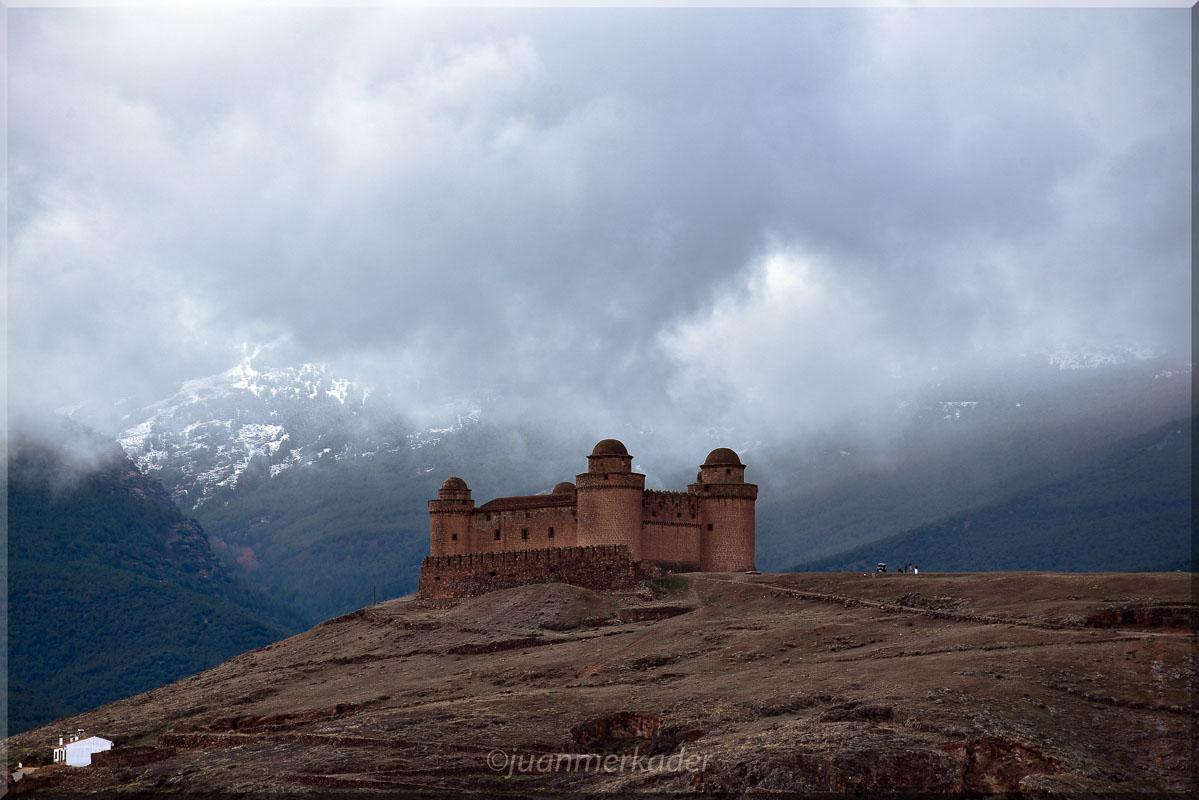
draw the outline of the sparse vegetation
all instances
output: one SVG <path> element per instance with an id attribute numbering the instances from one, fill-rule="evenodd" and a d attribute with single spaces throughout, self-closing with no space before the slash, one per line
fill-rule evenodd
<path id="1" fill-rule="evenodd" d="M 1117 598 L 1136 598 L 1157 608 L 1181 608 L 1190 602 L 1189 576 L 1008 573 L 946 576 L 889 575 L 884 579 L 816 573 L 690 577 L 691 613 L 625 621 L 623 611 L 644 608 L 644 593 L 606 593 L 558 584 L 521 586 L 462 601 L 451 609 L 426 608 L 415 601 L 391 601 L 225 663 L 197 677 L 63 721 L 64 727 L 101 728 L 122 746 L 135 740 L 147 748 L 137 770 L 65 770 L 43 778 L 59 796 L 120 791 L 150 794 L 166 779 L 179 791 L 256 795 L 324 794 L 521 796 L 600 795 L 619 776 L 621 795 L 696 792 L 695 773 L 503 773 L 487 767 L 487 753 L 688 754 L 710 758 L 701 775 L 704 794 L 793 796 L 853 790 L 856 796 L 1016 796 L 1037 785 L 1048 796 L 1065 796 L 1085 784 L 1091 794 L 1106 795 L 1134 786 L 1189 797 L 1192 717 L 1189 707 L 1191 633 L 1136 615 L 1121 632 L 1100 633 L 1087 625 L 1087 614 Z M 957 611 L 891 604 L 917 590 L 927 597 L 957 599 Z M 50 728 L 11 738 L 9 752 L 24 753 L 47 740 Z"/>
<path id="2" fill-rule="evenodd" d="M 657 597 L 664 597 L 677 596 L 686 592 L 689 585 L 688 580 L 684 577 L 676 575 L 668 575 L 651 580 L 650 583 L 651 589 Z"/>
<path id="3" fill-rule="evenodd" d="M 8 518 L 8 731 L 14 732 L 158 686 L 285 635 L 290 629 L 262 598 L 242 589 L 222 571 L 199 527 L 182 516 L 157 483 L 144 477 L 119 454 L 92 474 L 67 475 L 65 465 L 49 450 L 22 448 L 19 442 L 9 453 Z"/>

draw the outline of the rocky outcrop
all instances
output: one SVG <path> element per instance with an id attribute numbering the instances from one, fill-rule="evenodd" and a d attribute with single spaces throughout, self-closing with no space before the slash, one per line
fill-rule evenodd
<path id="1" fill-rule="evenodd" d="M 702 730 L 677 726 L 668 726 L 659 714 L 622 711 L 590 719 L 573 726 L 570 733 L 573 745 L 579 752 L 594 753 L 637 753 L 643 755 L 656 755 L 672 753 L 684 743 L 694 741 L 704 735 Z"/>
<path id="2" fill-rule="evenodd" d="M 1095 610 L 1086 617 L 1085 624 L 1091 627 L 1167 628 L 1196 630 L 1199 626 L 1199 607 L 1188 605 L 1147 605 L 1133 605 L 1111 606 Z"/>

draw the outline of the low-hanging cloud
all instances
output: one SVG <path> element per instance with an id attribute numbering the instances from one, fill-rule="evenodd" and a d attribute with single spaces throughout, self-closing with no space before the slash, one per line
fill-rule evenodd
<path id="1" fill-rule="evenodd" d="M 461 12 L 316 11 L 197 13 L 20 10 L 10 11 L 10 380 L 14 403 L 50 406 L 164 396 L 178 381 L 226 368 L 240 342 L 286 341 L 299 358 L 327 360 L 418 408 L 450 395 L 494 389 L 500 416 L 538 416 L 551 424 L 729 426 L 798 431 L 833 423 L 846 410 L 916 383 L 934 367 L 1072 343 L 1135 344 L 1184 353 L 1189 335 L 1189 30 L 1185 11 L 908 10 L 789 10 Z"/>

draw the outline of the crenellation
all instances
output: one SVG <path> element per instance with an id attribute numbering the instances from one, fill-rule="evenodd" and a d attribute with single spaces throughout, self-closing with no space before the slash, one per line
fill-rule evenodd
<path id="1" fill-rule="evenodd" d="M 737 571 L 754 569 L 755 507 L 758 486 L 744 482 L 745 467 L 733 451 L 723 447 L 712 451 L 699 469 L 696 482 L 681 491 L 645 490 L 645 475 L 632 471 L 632 457 L 621 442 L 610 439 L 599 442 L 588 457 L 588 471 L 577 475 L 574 482 L 561 482 L 548 494 L 498 498 L 476 507 L 465 481 L 455 476 L 445 481 L 436 500 L 430 500 L 430 555 L 422 565 L 421 594 L 443 598 L 510 585 L 513 580 L 601 581 L 587 569 L 628 577 L 626 563 L 639 570 L 641 564 L 710 571 Z"/>

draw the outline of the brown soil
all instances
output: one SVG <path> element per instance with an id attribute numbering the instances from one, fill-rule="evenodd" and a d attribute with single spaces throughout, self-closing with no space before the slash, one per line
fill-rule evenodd
<path id="1" fill-rule="evenodd" d="M 8 739 L 9 762 L 45 763 L 57 730 L 81 728 L 114 740 L 118 748 L 88 769 L 47 768 L 20 782 L 17 793 L 72 794 L 86 790 L 312 794 L 471 791 L 483 796 L 548 791 L 622 792 L 661 791 L 987 794 L 992 793 L 1057 794 L 1191 791 L 1193 608 L 1188 574 L 1118 575 L 995 573 L 966 575 L 696 574 L 668 597 L 646 589 L 609 595 L 557 584 L 513 588 L 437 609 L 406 598 L 373 606 L 162 688 Z M 592 754 L 634 765 L 616 770 L 540 769 L 538 760 Z M 662 765 L 692 763 L 695 769 L 636 768 L 647 755 Z"/>

